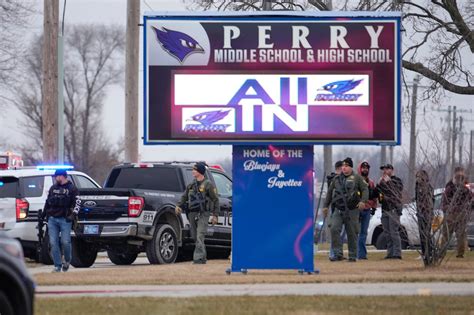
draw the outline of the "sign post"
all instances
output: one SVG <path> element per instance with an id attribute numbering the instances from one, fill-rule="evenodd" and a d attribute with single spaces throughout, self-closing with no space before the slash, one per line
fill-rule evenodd
<path id="1" fill-rule="evenodd" d="M 232 272 L 244 272 L 248 269 L 295 269 L 304 272 L 314 272 L 313 253 L 313 224 L 314 220 L 313 211 L 313 146 L 276 146 L 233 146 L 233 204 L 232 243 Z"/>

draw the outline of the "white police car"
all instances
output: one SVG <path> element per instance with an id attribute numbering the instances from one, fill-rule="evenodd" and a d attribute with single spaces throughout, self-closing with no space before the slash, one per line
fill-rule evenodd
<path id="1" fill-rule="evenodd" d="M 410 247 L 420 247 L 420 238 L 417 218 L 416 213 L 416 203 L 412 202 L 404 205 L 400 222 L 401 226 L 400 231 L 401 240 L 403 249 L 406 249 Z M 366 244 L 369 245 L 373 245 L 378 249 L 386 249 L 387 245 L 387 238 L 383 231 L 381 220 L 382 212 L 380 207 L 378 207 L 374 216 L 371 218 L 368 229 L 368 234 Z M 435 214 L 442 215 L 441 206 L 442 192 L 443 194 L 444 189 L 435 189 L 434 194 L 434 210 Z"/>
<path id="2" fill-rule="evenodd" d="M 37 251 L 38 245 L 38 231 L 37 227 L 38 219 L 38 211 L 43 209 L 48 193 L 49 189 L 53 184 L 53 176 L 56 169 L 66 169 L 68 172 L 68 178 L 74 183 L 77 188 L 100 188 L 100 186 L 89 176 L 81 172 L 73 171 L 71 166 L 63 165 L 53 165 L 49 166 L 27 167 L 10 170 L 0 170 L 0 230 L 5 231 L 8 236 L 17 239 L 21 242 L 25 256 L 36 260 L 40 260 L 44 263 L 51 263 L 51 259 L 47 250 L 49 246 L 42 246 L 43 252 L 38 255 Z M 43 241 L 48 242 L 46 234 Z"/>

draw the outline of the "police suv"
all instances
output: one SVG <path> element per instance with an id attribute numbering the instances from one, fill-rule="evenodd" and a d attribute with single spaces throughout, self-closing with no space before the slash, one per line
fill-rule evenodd
<path id="1" fill-rule="evenodd" d="M 98 251 L 107 251 L 108 257 L 114 264 L 121 265 L 133 264 L 140 252 L 145 252 L 150 264 L 163 264 L 172 263 L 179 259 L 188 259 L 192 253 L 193 243 L 190 233 L 189 221 L 184 213 L 178 216 L 175 213 L 175 207 L 184 192 L 187 185 L 193 181 L 192 168 L 194 163 L 178 162 L 154 162 L 150 163 L 122 164 L 112 169 L 102 189 L 79 189 L 80 209 L 78 216 L 78 226 L 75 233 L 72 264 L 76 267 L 89 267 L 94 263 Z M 217 188 L 220 205 L 218 224 L 208 226 L 205 242 L 209 258 L 228 258 L 231 252 L 232 192 L 232 180 L 222 169 L 215 167 L 208 167 L 205 175 Z"/>
<path id="2" fill-rule="evenodd" d="M 48 248 L 48 237 L 45 233 L 43 240 L 44 246 L 38 246 L 38 211 L 43 209 L 45 202 L 47 198 L 49 189 L 53 184 L 54 179 L 53 176 L 56 169 L 68 169 L 68 179 L 72 181 L 77 188 L 87 189 L 100 187 L 94 180 L 87 175 L 83 173 L 71 170 L 71 166 L 58 166 L 52 165 L 50 166 L 27 167 L 16 169 L 0 170 L 0 229 L 6 232 L 7 236 L 17 239 L 21 242 L 25 256 L 39 261 L 48 264 L 52 263 Z M 41 252 L 36 252 L 39 247 Z"/>

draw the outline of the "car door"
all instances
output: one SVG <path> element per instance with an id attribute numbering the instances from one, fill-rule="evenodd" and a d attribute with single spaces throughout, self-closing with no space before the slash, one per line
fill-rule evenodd
<path id="1" fill-rule="evenodd" d="M 27 227 L 23 231 L 22 240 L 27 241 L 38 241 L 37 231 L 38 211 L 44 208 L 49 189 L 52 185 L 51 176 L 38 175 L 40 176 L 29 176 L 20 178 L 20 195 L 28 201 L 29 207 L 28 215 L 24 223 Z"/>
<path id="2" fill-rule="evenodd" d="M 232 182 L 229 177 L 224 174 L 219 172 L 211 171 L 218 194 L 219 198 L 220 209 L 219 216 L 219 225 L 226 227 L 231 228 L 232 222 Z"/>
<path id="3" fill-rule="evenodd" d="M 19 180 L 17 177 L 9 176 L 0 176 L 0 230 L 10 230 L 15 226 L 16 222 L 16 200 L 19 196 Z"/>

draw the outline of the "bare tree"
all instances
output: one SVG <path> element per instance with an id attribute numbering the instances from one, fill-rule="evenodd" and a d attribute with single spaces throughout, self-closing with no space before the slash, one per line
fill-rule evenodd
<path id="1" fill-rule="evenodd" d="M 403 11 L 403 27 L 408 38 L 408 45 L 404 48 L 402 65 L 405 69 L 419 73 L 433 81 L 431 91 L 437 93 L 439 87 L 457 94 L 474 94 L 472 66 L 472 60 L 474 52 L 474 6 L 471 1 L 441 0 L 408 1 L 396 0 L 391 1 L 381 0 L 373 0 L 345 1 L 333 1 L 334 10 L 390 11 L 397 10 Z M 268 1 L 246 0 L 238 1 L 222 0 L 186 0 L 192 9 L 200 8 L 206 10 L 263 11 L 263 4 Z M 324 11 L 328 10 L 327 1 L 319 0 L 271 0 L 272 8 L 276 10 L 315 10 Z"/>
<path id="2" fill-rule="evenodd" d="M 404 25 L 411 39 L 403 54 L 403 68 L 417 72 L 433 81 L 432 89 L 435 90 L 438 85 L 444 89 L 457 94 L 474 94 L 474 86 L 472 86 L 472 59 L 474 52 L 473 7 L 471 1 L 461 1 L 451 0 L 433 0 L 422 3 L 413 1 L 400 1 L 400 4 L 405 11 L 403 17 Z"/>
<path id="3" fill-rule="evenodd" d="M 65 146 L 68 158 L 81 168 L 87 170 L 91 168 L 90 153 L 91 149 L 94 145 L 100 130 L 101 117 L 106 88 L 123 80 L 123 65 L 124 33 L 122 28 L 91 25 L 74 26 L 66 40 L 67 44 L 66 48 L 68 57 L 65 66 L 67 70 L 64 77 L 65 91 L 65 112 L 67 124 L 67 136 L 65 140 Z"/>
<path id="4" fill-rule="evenodd" d="M 65 72 L 64 79 L 65 101 L 64 111 L 65 117 L 65 152 L 67 161 L 74 164 L 76 168 L 85 171 L 98 180 L 103 180 L 106 176 L 105 172 L 113 165 L 118 163 L 122 150 L 121 146 L 112 144 L 106 139 L 102 125 L 102 109 L 108 86 L 123 82 L 123 63 L 124 33 L 122 28 L 113 26 L 79 25 L 66 30 L 65 47 Z M 31 138 L 31 142 L 20 148 L 27 163 L 36 163 L 40 161 L 42 144 L 38 139 L 42 139 L 42 94 L 41 50 L 42 38 L 35 38 L 31 45 L 29 53 L 25 56 L 26 64 L 23 73 L 27 74 L 22 80 L 22 84 L 15 87 L 14 91 L 14 105 L 21 111 L 25 118 L 23 126 L 24 133 Z"/>
<path id="5" fill-rule="evenodd" d="M 33 4 L 29 1 L 0 0 L 0 84 L 5 85 L 15 78 L 15 71 L 18 65 L 19 58 L 22 54 L 23 48 L 23 44 L 22 40 L 24 31 L 28 24 L 28 19 L 32 12 Z M 0 92 L 0 97 L 7 98 L 7 96 Z"/>

